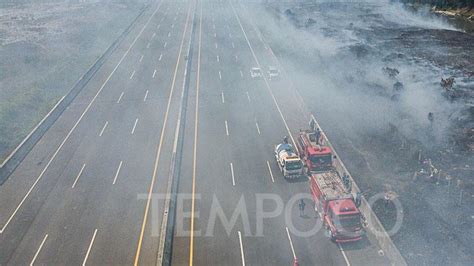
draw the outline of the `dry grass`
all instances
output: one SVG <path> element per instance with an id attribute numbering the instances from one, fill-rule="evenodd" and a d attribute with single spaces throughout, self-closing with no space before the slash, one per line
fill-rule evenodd
<path id="1" fill-rule="evenodd" d="M 32 1 L 33 3 L 10 4 L 0 3 L 0 160 L 6 156 L 28 133 L 42 118 L 59 99 L 68 92 L 79 78 L 87 69 L 108 47 L 123 31 L 136 16 L 143 5 L 143 1 L 139 0 L 123 1 L 118 0 L 105 3 L 96 1 L 83 1 L 75 3 L 56 2 L 48 1 L 44 4 L 39 1 Z"/>

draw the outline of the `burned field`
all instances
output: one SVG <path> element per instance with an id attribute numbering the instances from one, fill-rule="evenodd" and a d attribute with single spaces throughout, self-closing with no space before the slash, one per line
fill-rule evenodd
<path id="1" fill-rule="evenodd" d="M 316 115 L 367 198 L 380 193 L 389 193 L 402 203 L 403 210 L 395 210 L 393 205 L 376 202 L 373 208 L 388 230 L 393 226 L 398 212 L 404 215 L 402 227 L 392 238 L 409 264 L 469 264 L 473 259 L 474 250 L 471 244 L 473 240 L 474 198 L 474 35 L 457 29 L 442 18 L 428 13 L 414 13 L 401 6 L 383 1 L 377 2 L 328 2 L 317 4 L 267 5 L 264 10 L 249 11 L 250 16 L 262 18 L 255 22 L 289 73 L 308 106 Z"/>

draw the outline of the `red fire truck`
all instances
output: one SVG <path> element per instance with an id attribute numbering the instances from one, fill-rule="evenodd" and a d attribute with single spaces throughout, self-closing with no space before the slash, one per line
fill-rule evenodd
<path id="1" fill-rule="evenodd" d="M 319 129 L 312 126 L 310 130 L 300 130 L 300 132 L 297 141 L 297 145 L 299 153 L 303 160 L 307 168 L 308 172 L 316 172 L 327 171 L 332 169 L 332 152 L 330 147 L 324 145 L 325 141 L 323 134 Z"/>
<path id="2" fill-rule="evenodd" d="M 330 234 L 331 239 L 336 242 L 351 242 L 360 240 L 363 232 L 361 222 L 361 215 L 359 210 L 355 203 L 353 196 L 345 188 L 338 173 L 333 170 L 320 173 L 312 173 L 310 177 L 310 187 L 313 199 L 315 203 L 315 207 L 321 218 L 326 229 Z"/>
<path id="3" fill-rule="evenodd" d="M 351 186 L 349 176 L 345 174 L 343 179 L 336 166 L 340 164 L 339 159 L 332 156 L 332 152 L 327 139 L 323 132 L 319 129 L 316 121 L 313 116 L 309 124 L 310 130 L 300 130 L 300 134 L 298 140 L 298 146 L 300 155 L 304 160 L 308 169 L 310 181 L 310 187 L 313 199 L 315 203 L 315 207 L 332 239 L 337 242 L 350 242 L 360 240 L 363 232 L 361 221 L 361 214 L 354 198 L 351 193 Z"/>

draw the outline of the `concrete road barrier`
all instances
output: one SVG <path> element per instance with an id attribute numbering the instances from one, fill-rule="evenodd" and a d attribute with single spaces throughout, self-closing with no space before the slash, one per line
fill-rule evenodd
<path id="1" fill-rule="evenodd" d="M 122 33 L 77 81 L 69 92 L 57 102 L 55 106 L 51 110 L 33 129 L 25 138 L 7 157 L 0 165 L 0 185 L 2 185 L 8 178 L 36 144 L 55 122 L 73 101 L 104 63 L 117 48 L 149 6 L 149 5 L 143 7 L 139 13 Z"/>

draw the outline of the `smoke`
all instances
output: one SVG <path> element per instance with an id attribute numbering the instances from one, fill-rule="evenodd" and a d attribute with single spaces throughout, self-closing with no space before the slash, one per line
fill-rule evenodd
<path id="1" fill-rule="evenodd" d="M 460 107 L 456 104 L 451 103 L 441 95 L 440 78 L 442 74 L 450 72 L 437 66 L 424 57 L 422 53 L 446 53 L 445 48 L 434 42 L 427 41 L 420 33 L 428 34 L 432 31 L 455 30 L 449 24 L 440 18 L 429 15 L 425 9 L 416 12 L 407 10 L 401 4 L 386 0 L 368 1 L 318 1 L 296 8 L 286 4 L 270 4 L 271 8 L 248 8 L 248 18 L 254 22 L 268 40 L 290 73 L 293 80 L 312 110 L 317 112 L 323 120 L 335 130 L 344 132 L 348 136 L 359 136 L 386 133 L 393 125 L 406 138 L 415 140 L 429 146 L 435 146 L 444 142 L 449 129 L 449 115 Z M 398 70 L 399 74 L 391 78 L 383 69 L 387 67 Z M 427 118 L 429 113 L 433 113 L 435 118 L 433 125 Z M 408 39 L 413 43 L 407 43 L 404 39 Z"/>
<path id="2" fill-rule="evenodd" d="M 383 0 L 377 1 L 373 0 L 369 2 L 378 3 L 377 9 L 382 15 L 385 20 L 397 24 L 408 27 L 413 27 L 429 29 L 435 29 L 458 30 L 447 22 L 443 17 L 437 16 L 432 14 L 428 6 L 423 6 L 417 7 L 416 11 L 407 9 L 401 2 L 392 0 Z"/>

